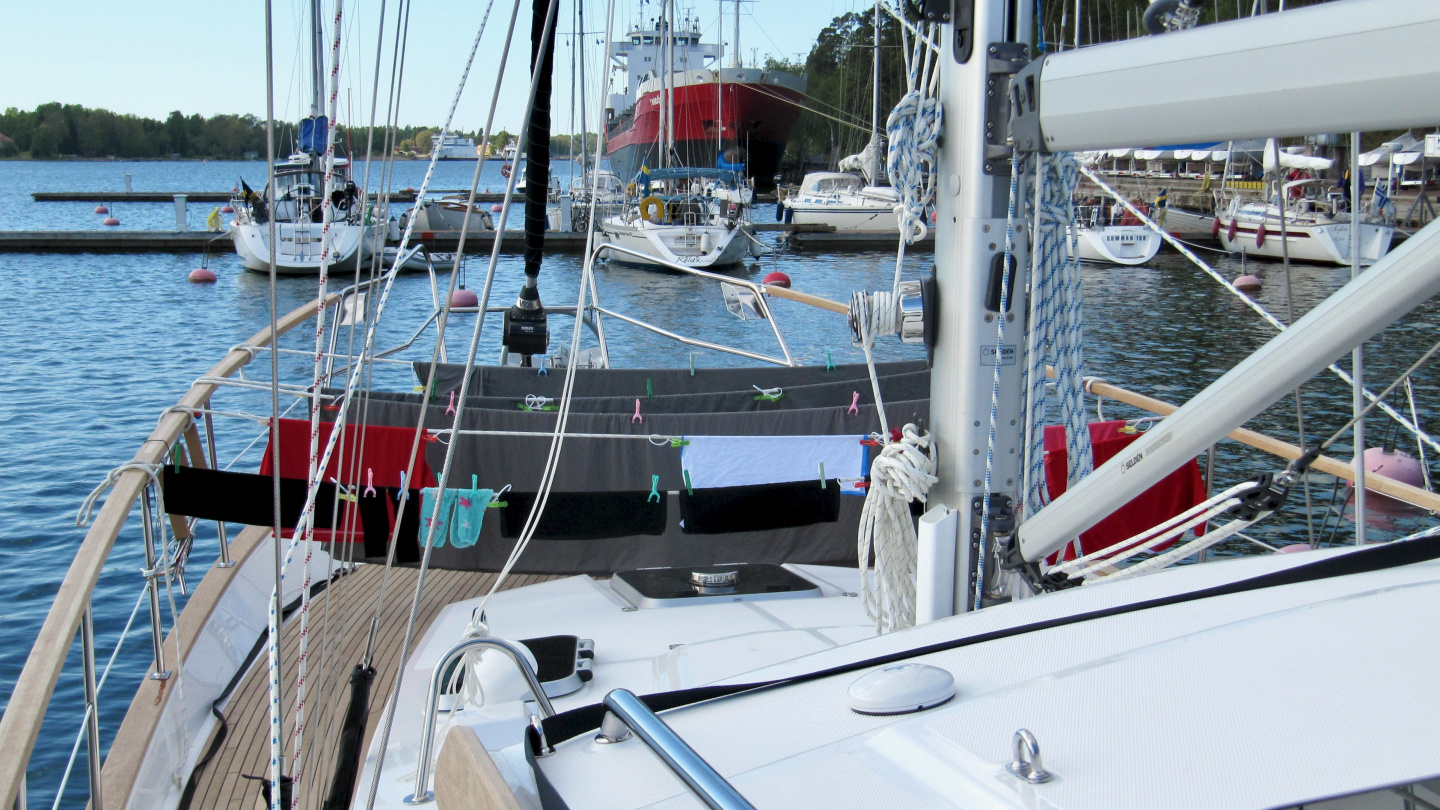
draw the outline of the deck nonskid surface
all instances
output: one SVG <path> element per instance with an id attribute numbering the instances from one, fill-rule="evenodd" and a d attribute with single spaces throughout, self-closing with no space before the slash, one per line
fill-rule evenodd
<path id="1" fill-rule="evenodd" d="M 297 788 L 301 808 L 319 808 L 323 803 L 334 771 L 340 727 L 349 701 L 349 676 L 365 651 L 371 617 L 382 580 L 384 566 L 362 565 L 314 599 L 310 611 L 304 742 L 301 758 L 303 775 Z M 268 775 L 270 757 L 268 668 L 262 651 L 222 709 L 229 730 L 211 760 L 196 771 L 190 808 L 253 808 L 260 793 L 259 781 L 243 779 L 242 775 Z M 362 750 L 368 749 L 394 682 L 418 573 L 416 569 L 396 568 L 392 569 L 380 615 L 373 664 L 376 668 Z M 417 641 L 446 604 L 483 595 L 493 585 L 495 574 L 433 570 L 427 573 L 414 634 Z M 288 773 L 292 773 L 295 686 L 300 646 L 299 611 L 294 611 L 282 631 L 282 658 L 285 713 L 282 732 Z M 504 584 L 507 590 L 555 578 L 546 576 L 514 575 Z"/>

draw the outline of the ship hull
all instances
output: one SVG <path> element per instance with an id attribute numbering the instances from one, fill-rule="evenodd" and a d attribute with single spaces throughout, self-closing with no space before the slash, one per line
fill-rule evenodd
<path id="1" fill-rule="evenodd" d="M 772 188 L 776 170 L 800 113 L 803 94 L 792 88 L 773 84 L 708 82 L 674 87 L 674 145 L 670 165 L 716 168 L 718 154 L 723 152 L 728 163 L 745 163 L 745 172 L 762 189 Z M 609 128 L 606 147 L 612 170 L 626 183 L 631 182 L 644 165 L 654 169 L 662 164 L 660 152 L 661 93 L 653 92 L 643 94 L 636 105 Z M 717 108 L 722 125 L 717 126 Z M 717 104 L 717 89 L 722 95 Z"/>

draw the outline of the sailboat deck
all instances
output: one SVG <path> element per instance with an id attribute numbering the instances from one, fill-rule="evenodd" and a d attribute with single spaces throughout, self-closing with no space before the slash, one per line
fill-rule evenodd
<path id="1" fill-rule="evenodd" d="M 302 756 L 303 777 L 297 787 L 301 808 L 323 806 L 335 767 L 339 732 L 349 700 L 349 675 L 363 654 L 369 633 L 370 619 L 383 574 L 383 565 L 362 565 L 315 598 L 311 608 L 305 741 Z M 241 776 L 269 774 L 269 671 L 262 651 L 221 709 L 227 721 L 214 732 L 205 750 L 213 745 L 216 733 L 225 737 L 211 759 L 195 771 L 190 808 L 253 808 L 259 805 L 260 783 Z M 418 569 L 393 568 L 379 622 L 373 663 L 376 673 L 370 697 L 363 750 L 367 750 L 393 686 L 418 573 Z M 493 585 L 495 574 L 433 570 L 427 573 L 415 630 L 417 641 L 445 605 L 483 595 Z M 299 650 L 299 611 L 294 612 L 282 630 L 282 658 L 286 711 L 282 735 L 288 767 L 292 755 L 293 705 Z M 552 576 L 514 575 L 504 584 L 506 590 L 557 578 Z M 329 624 L 326 630 L 326 596 L 329 600 Z"/>

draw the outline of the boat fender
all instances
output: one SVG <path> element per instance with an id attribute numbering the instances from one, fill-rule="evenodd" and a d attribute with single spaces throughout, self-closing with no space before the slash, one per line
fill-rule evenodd
<path id="1" fill-rule="evenodd" d="M 1211 233 L 1212 238 L 1217 238 L 1219 233 L 1220 227 L 1220 220 L 1218 216 L 1214 220 L 1212 224 Z"/>
<path id="2" fill-rule="evenodd" d="M 641 218 L 647 222 L 657 222 L 661 221 L 664 215 L 664 203 L 660 198 L 652 195 L 646 197 L 640 201 L 639 206 Z"/>
<path id="3" fill-rule="evenodd" d="M 702 234 L 700 242 L 700 247 L 702 254 L 707 254 L 711 252 L 713 248 L 712 239 L 710 233 L 706 232 Z"/>
<path id="4" fill-rule="evenodd" d="M 1256 247 L 1263 247 L 1267 233 L 1267 229 L 1263 223 L 1258 226 L 1255 239 Z"/>
<path id="5" fill-rule="evenodd" d="M 780 222 L 785 222 L 786 208 L 783 199 L 777 202 L 775 214 L 776 220 Z"/>
<path id="6" fill-rule="evenodd" d="M 1237 222 L 1233 218 L 1228 227 L 1227 234 L 1227 239 L 1233 242 L 1236 237 L 1238 229 Z"/>

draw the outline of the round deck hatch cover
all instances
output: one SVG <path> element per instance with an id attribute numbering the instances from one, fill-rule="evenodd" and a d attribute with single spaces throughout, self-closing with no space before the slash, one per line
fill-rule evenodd
<path id="1" fill-rule="evenodd" d="M 930 665 L 915 663 L 899 663 L 869 672 L 852 683 L 848 692 L 850 708 L 857 713 L 873 715 L 892 715 L 918 711 L 940 705 L 951 699 L 956 693 L 954 679 L 949 671 Z"/>
<path id="2" fill-rule="evenodd" d="M 738 580 L 738 570 L 697 570 L 692 572 L 690 578 L 693 585 L 704 588 L 715 588 L 734 587 Z"/>

